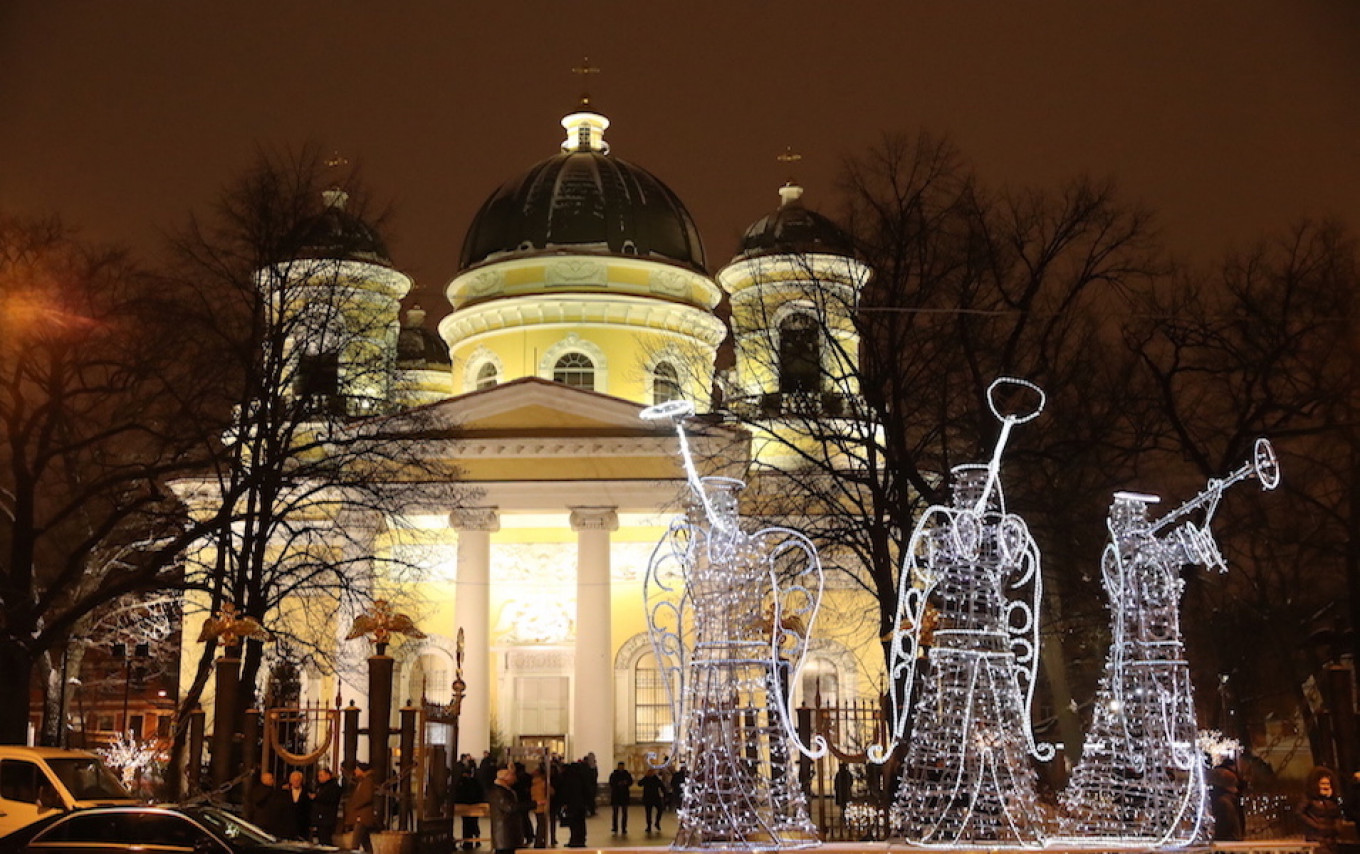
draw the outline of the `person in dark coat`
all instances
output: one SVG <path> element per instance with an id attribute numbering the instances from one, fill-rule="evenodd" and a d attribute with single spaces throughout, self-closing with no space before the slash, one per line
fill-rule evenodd
<path id="1" fill-rule="evenodd" d="M 369 764 L 360 762 L 355 765 L 352 776 L 353 785 L 345 805 L 345 828 L 354 833 L 353 847 L 371 851 L 369 835 L 376 823 L 375 790 L 375 782 L 371 774 Z"/>
<path id="2" fill-rule="evenodd" d="M 654 768 L 649 768 L 639 782 L 642 792 L 642 802 L 644 809 L 646 824 L 646 833 L 660 832 L 660 821 L 665 802 L 665 787 L 662 779 Z"/>
<path id="3" fill-rule="evenodd" d="M 1339 827 L 1342 811 L 1336 789 L 1336 774 L 1327 768 L 1318 765 L 1310 772 L 1306 785 L 1306 797 L 1296 806 L 1296 812 L 1305 827 L 1305 839 L 1316 843 L 1316 854 L 1337 854 Z"/>
<path id="4" fill-rule="evenodd" d="M 688 775 L 686 768 L 682 765 L 676 770 L 672 776 L 669 798 L 672 808 L 676 810 L 680 809 L 682 805 L 685 787 Z"/>
<path id="5" fill-rule="evenodd" d="M 1210 811 L 1214 820 L 1213 841 L 1241 841 L 1244 837 L 1238 804 L 1240 789 L 1238 776 L 1227 764 L 1212 768 L 1208 775 Z"/>
<path id="6" fill-rule="evenodd" d="M 311 796 L 306 789 L 304 775 L 299 771 L 291 771 L 287 783 L 282 790 L 283 799 L 288 809 L 288 826 L 285 838 L 308 841 L 311 837 Z"/>
<path id="7" fill-rule="evenodd" d="M 565 765 L 559 779 L 557 793 L 561 806 L 562 820 L 569 830 L 569 839 L 565 847 L 570 848 L 584 848 L 586 844 L 587 829 L 586 819 L 591 798 L 588 791 L 590 774 L 584 762 L 579 761 Z"/>
<path id="8" fill-rule="evenodd" d="M 267 770 L 260 773 L 253 796 L 252 815 L 254 823 L 272 835 L 281 838 L 289 838 L 294 826 L 293 817 L 285 794 L 277 787 L 275 775 Z"/>
<path id="9" fill-rule="evenodd" d="M 458 776 L 454 785 L 454 799 L 456 804 L 480 804 L 486 802 L 486 794 L 476 775 L 477 766 L 469 756 L 469 761 L 456 769 Z M 481 837 L 480 822 L 478 816 L 462 816 L 462 846 L 465 851 L 481 846 L 480 842 L 470 841 Z"/>
<path id="10" fill-rule="evenodd" d="M 335 832 L 342 795 L 340 783 L 328 768 L 320 768 L 317 774 L 317 785 L 311 800 L 311 826 L 319 843 L 325 845 L 332 845 Z"/>
<path id="11" fill-rule="evenodd" d="M 852 773 L 848 764 L 843 762 L 835 775 L 833 783 L 835 804 L 843 810 L 849 804 L 852 794 L 854 781 Z"/>
<path id="12" fill-rule="evenodd" d="M 608 782 L 612 812 L 611 823 L 611 832 L 616 835 L 620 834 L 626 836 L 628 831 L 628 807 L 630 803 L 630 789 L 634 782 L 633 776 L 626 769 L 625 763 L 619 762 L 615 770 L 611 773 Z"/>
<path id="13" fill-rule="evenodd" d="M 524 815 L 532 808 L 532 802 L 520 802 L 515 791 L 516 774 L 513 769 L 507 768 L 497 772 L 493 785 L 487 793 L 490 815 L 492 848 L 496 854 L 512 854 L 523 842 Z"/>

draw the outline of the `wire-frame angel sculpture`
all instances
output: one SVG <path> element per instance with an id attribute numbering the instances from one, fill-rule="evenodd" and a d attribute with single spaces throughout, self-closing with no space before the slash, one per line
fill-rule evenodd
<path id="1" fill-rule="evenodd" d="M 676 733 L 670 760 L 685 766 L 687 775 L 678 816 L 677 849 L 767 850 L 809 847 L 819 843 L 798 776 L 797 753 L 813 759 L 826 755 L 826 742 L 818 735 L 805 745 L 796 731 L 791 686 L 798 682 L 822 595 L 824 574 L 814 545 L 794 529 L 771 527 L 748 533 L 742 530 L 737 502 L 742 480 L 697 476 L 683 422 L 695 411 L 689 402 L 673 401 L 643 410 L 644 420 L 673 420 L 694 504 L 688 514 L 674 521 L 652 555 L 644 585 L 648 625 L 657 661 L 668 691 Z"/>
<path id="2" fill-rule="evenodd" d="M 958 466 L 953 472 L 951 504 L 930 506 L 914 528 L 900 581 L 898 609 L 889 651 L 894 744 L 902 744 L 910 713 L 912 729 L 890 813 L 891 827 L 914 844 L 941 846 L 973 844 L 1039 846 L 1045 841 L 1032 758 L 1045 761 L 1054 757 L 1055 746 L 1034 741 L 1030 718 L 1038 659 L 1038 619 L 1041 594 L 1040 553 L 1022 518 L 1006 511 L 1000 481 L 1000 461 L 1012 427 L 1035 418 L 1044 409 L 1043 391 L 1022 380 L 1000 377 L 987 390 L 989 406 L 1002 428 L 989 464 Z M 1001 391 L 1037 397 L 1037 404 L 1023 414 L 1002 413 Z M 881 762 L 887 757 L 881 748 L 870 750 L 870 758 Z"/>
<path id="3" fill-rule="evenodd" d="M 1181 570 L 1188 565 L 1202 565 L 1226 572 L 1226 564 L 1208 528 L 1225 489 L 1241 480 L 1256 478 L 1264 491 L 1276 488 L 1281 474 L 1271 443 L 1258 438 L 1252 458 L 1224 479 L 1211 479 L 1203 492 L 1158 520 L 1149 519 L 1149 508 L 1159 497 L 1131 492 L 1116 492 L 1107 522 L 1110 537 L 1101 560 L 1101 576 L 1111 616 L 1111 642 L 1081 758 L 1062 797 L 1061 836 L 1083 844 L 1094 842 L 1107 846 L 1178 847 L 1201 842 L 1206 832 L 1204 763 L 1197 745 L 1198 731 L 1191 680 L 1180 631 Z M 1201 508 L 1205 512 L 1200 524 L 1180 520 Z"/>

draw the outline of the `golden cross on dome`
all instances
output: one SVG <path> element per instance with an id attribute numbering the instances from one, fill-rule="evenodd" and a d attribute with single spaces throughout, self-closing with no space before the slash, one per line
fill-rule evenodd
<path id="1" fill-rule="evenodd" d="M 589 75 L 600 73 L 601 69 L 591 64 L 588 56 L 584 56 L 581 64 L 572 68 L 571 73 L 582 76 L 583 84 Z M 589 106 L 589 96 L 588 92 L 584 92 L 581 96 L 581 107 Z"/>
<path id="2" fill-rule="evenodd" d="M 781 162 L 788 163 L 796 163 L 802 159 L 802 155 L 794 151 L 791 145 L 786 147 L 785 151 L 777 155 L 776 159 Z"/>
<path id="3" fill-rule="evenodd" d="M 329 155 L 324 161 L 324 165 L 330 169 L 337 169 L 349 165 L 349 161 L 337 150 Z"/>

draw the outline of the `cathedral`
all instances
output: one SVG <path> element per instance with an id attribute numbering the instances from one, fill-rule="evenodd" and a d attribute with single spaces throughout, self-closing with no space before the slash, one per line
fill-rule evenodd
<path id="1" fill-rule="evenodd" d="M 748 478 L 753 460 L 777 469 L 789 441 L 770 441 L 780 430 L 780 403 L 815 395 L 820 360 L 856 349 L 850 318 L 811 318 L 810 290 L 836 289 L 850 306 L 870 275 L 833 223 L 805 207 L 795 183 L 779 188 L 779 205 L 748 228 L 734 257 L 713 272 L 692 218 L 677 195 L 647 170 L 614 156 L 606 139 L 609 120 L 585 104 L 562 120 L 561 150 L 504 183 L 481 206 L 464 239 L 458 272 L 445 288 L 449 308 L 432 332 L 421 309 L 400 310 L 413 282 L 393 266 L 377 234 L 345 211 L 343 193 L 326 197 L 331 227 L 349 229 L 363 239 L 337 263 L 370 317 L 379 372 L 357 369 L 350 354 L 331 355 L 331 392 L 386 410 L 416 412 L 455 439 L 410 439 L 460 484 L 461 500 L 444 505 L 406 484 L 409 502 L 389 518 L 372 521 L 372 549 L 422 568 L 409 579 L 374 582 L 403 586 L 401 601 L 428 637 L 394 644 L 395 698 L 448 702 L 463 636 L 460 751 L 478 754 L 493 743 L 546 748 L 575 758 L 593 752 L 602 766 L 666 750 L 674 731 L 671 708 L 648 635 L 642 581 L 654 548 L 684 504 L 686 484 L 673 431 L 638 417 L 647 406 L 677 398 L 695 402 L 702 424 L 693 437 L 708 473 Z M 882 665 L 872 620 L 867 629 L 814 637 L 803 673 L 792 689 L 795 702 L 836 702 L 878 695 Z M 303 675 L 303 700 L 325 704 L 339 694 L 363 707 L 366 685 L 357 667 Z M 715 388 L 731 400 L 753 401 L 769 421 L 739 424 L 716 413 Z M 341 647 L 347 626 L 335 626 L 337 647 L 356 661 L 368 652 L 358 640 Z M 719 350 L 732 353 L 732 367 L 718 371 Z M 838 336 L 837 348 L 819 347 L 819 335 Z"/>

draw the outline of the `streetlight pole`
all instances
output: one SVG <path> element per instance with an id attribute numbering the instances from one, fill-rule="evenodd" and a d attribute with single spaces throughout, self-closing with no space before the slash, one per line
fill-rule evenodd
<path id="1" fill-rule="evenodd" d="M 150 657 L 149 642 L 138 642 L 130 655 L 126 643 L 114 643 L 112 649 L 115 658 L 121 658 L 124 663 L 125 676 L 123 697 L 122 718 L 122 730 L 132 737 L 140 739 L 140 733 L 132 733 L 129 718 L 130 693 L 133 659 L 145 660 Z M 63 671 L 65 667 L 65 660 L 63 660 Z"/>

